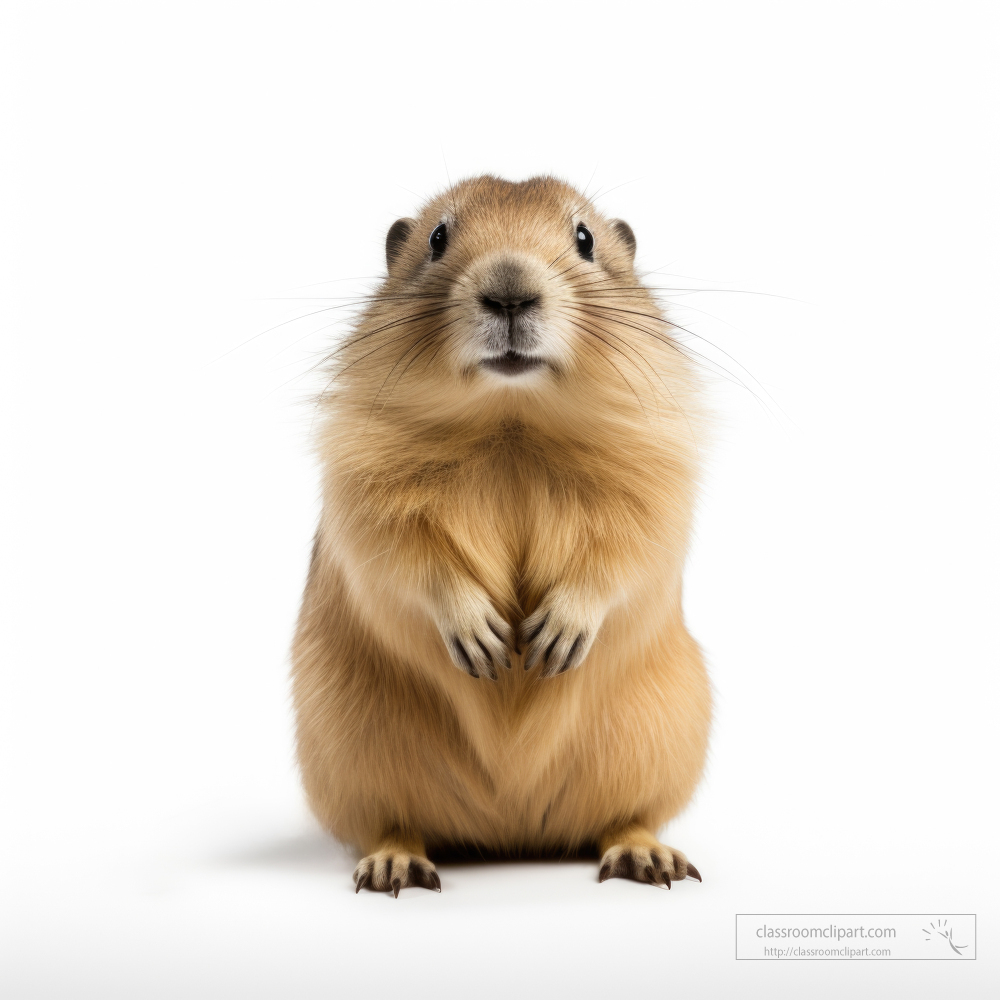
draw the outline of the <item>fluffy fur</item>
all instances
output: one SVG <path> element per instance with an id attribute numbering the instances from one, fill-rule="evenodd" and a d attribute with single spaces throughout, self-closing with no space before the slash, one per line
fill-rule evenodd
<path id="1" fill-rule="evenodd" d="M 440 887 L 428 855 L 457 845 L 488 853 L 531 855 L 600 850 L 601 877 L 626 876 L 663 885 L 697 872 L 680 852 L 658 843 L 654 833 L 688 802 L 702 771 L 710 718 L 709 687 L 699 650 L 683 623 L 681 591 L 696 479 L 697 385 L 689 363 L 633 269 L 634 239 L 626 224 L 604 219 L 578 191 L 549 177 L 514 183 L 485 176 L 459 184 L 389 231 L 389 276 L 369 301 L 348 340 L 334 353 L 319 446 L 324 472 L 324 504 L 293 652 L 299 758 L 310 805 L 325 827 L 365 855 L 354 875 L 358 888 Z M 543 359 L 524 373 L 505 374 L 489 367 L 505 349 Z M 427 237 L 440 223 L 447 227 L 447 250 L 433 259 Z M 594 235 L 593 262 L 581 257 L 576 240 L 581 223 Z M 497 321 L 496 300 L 515 304 L 508 312 Z"/>

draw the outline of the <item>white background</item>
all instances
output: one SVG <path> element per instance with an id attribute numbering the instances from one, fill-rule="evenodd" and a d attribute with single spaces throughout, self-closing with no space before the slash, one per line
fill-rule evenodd
<path id="1" fill-rule="evenodd" d="M 997 463 L 997 14 L 991 3 L 361 4 L 5 4 L 2 27 L 4 636 L 2 989 L 5 997 L 731 997 L 984 997 L 997 995 Z M 343 310 L 296 318 L 365 291 L 381 272 L 385 229 L 453 179 L 489 170 L 513 179 L 547 171 L 602 193 L 599 205 L 633 224 L 651 285 L 704 291 L 668 293 L 680 322 L 737 359 L 700 347 L 747 387 L 712 379 L 719 425 L 688 571 L 687 615 L 709 661 L 718 704 L 708 772 L 691 806 L 666 834 L 705 874 L 668 892 L 617 880 L 598 886 L 594 863 L 443 866 L 444 893 L 352 894 L 353 858 L 310 825 L 294 771 L 286 658 L 317 511 L 317 475 L 309 444 L 315 364 L 342 327 Z M 977 912 L 977 962 L 763 963 L 733 961 L 736 912 Z"/>

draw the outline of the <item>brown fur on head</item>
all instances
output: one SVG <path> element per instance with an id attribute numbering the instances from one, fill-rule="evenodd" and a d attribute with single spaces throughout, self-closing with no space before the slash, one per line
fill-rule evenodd
<path id="1" fill-rule="evenodd" d="M 391 228 L 387 242 L 388 275 L 351 342 L 335 355 L 334 384 L 353 404 L 391 419 L 393 415 L 480 424 L 501 416 L 515 416 L 537 426 L 580 429 L 579 415 L 593 412 L 595 394 L 607 409 L 596 424 L 674 414 L 691 407 L 689 370 L 652 299 L 633 273 L 635 238 L 626 222 L 606 219 L 572 187 L 548 177 L 517 183 L 483 177 L 463 182 L 427 204 L 417 219 L 401 219 Z M 538 364 L 517 377 L 491 370 L 488 359 L 500 359 L 512 351 Z M 585 260 L 578 251 L 577 227 L 583 225 L 593 236 L 593 260 Z M 447 246 L 438 259 L 427 243 L 431 234 L 444 224 Z M 521 303 L 508 326 L 499 305 Z"/>
<path id="2" fill-rule="evenodd" d="M 682 855 L 658 845 L 651 831 L 684 806 L 702 769 L 709 714 L 708 687 L 697 648 L 683 627 L 680 597 L 695 478 L 697 386 L 656 305 L 633 271 L 635 239 L 626 223 L 605 219 L 578 191 L 549 177 L 514 183 L 483 176 L 460 184 L 390 229 L 386 243 L 389 272 L 348 340 L 333 354 L 320 451 L 324 466 L 324 508 L 294 651 L 300 761 L 312 807 L 331 831 L 373 853 L 359 866 L 358 882 L 388 888 L 397 856 L 415 858 L 412 878 L 427 885 L 423 845 L 471 844 L 487 850 L 562 850 L 600 842 L 611 875 L 630 871 L 640 862 L 657 876 L 686 871 Z"/>

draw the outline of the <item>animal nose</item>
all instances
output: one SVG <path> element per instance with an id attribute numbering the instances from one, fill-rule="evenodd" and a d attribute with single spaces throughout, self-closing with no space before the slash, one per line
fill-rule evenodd
<path id="1" fill-rule="evenodd" d="M 484 294 L 480 297 L 482 305 L 488 310 L 500 316 L 514 316 L 530 310 L 538 304 L 540 296 L 526 297 L 491 297 Z"/>

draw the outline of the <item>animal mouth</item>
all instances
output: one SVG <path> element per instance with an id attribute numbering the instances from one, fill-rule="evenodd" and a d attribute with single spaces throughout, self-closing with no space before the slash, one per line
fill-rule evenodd
<path id="1" fill-rule="evenodd" d="M 489 370 L 507 376 L 513 376 L 529 372 L 545 365 L 545 360 L 539 357 L 521 354 L 509 349 L 505 354 L 483 360 L 482 365 Z"/>

